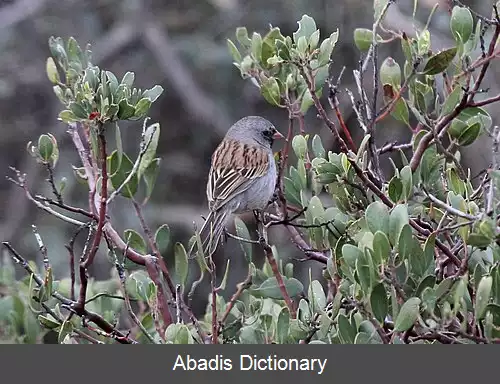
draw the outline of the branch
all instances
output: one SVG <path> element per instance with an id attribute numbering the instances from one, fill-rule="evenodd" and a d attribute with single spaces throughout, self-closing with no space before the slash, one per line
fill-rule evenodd
<path id="1" fill-rule="evenodd" d="M 16 173 L 17 181 L 7 176 L 7 179 L 17 185 L 23 189 L 27 198 L 32 202 L 40 209 L 66 222 L 78 226 L 82 226 L 86 224 L 73 218 L 71 218 L 66 216 L 58 212 L 36 200 L 31 194 L 28 189 L 26 183 L 26 174 L 22 174 L 16 169 L 10 166 L 10 169 Z"/>
<path id="2" fill-rule="evenodd" d="M 480 219 L 479 218 L 479 216 L 477 216 L 471 215 L 454 208 L 451 206 L 440 200 L 436 197 L 429 193 L 424 189 L 424 191 L 431 201 L 435 204 L 452 214 L 472 221 Z"/>
<path id="3" fill-rule="evenodd" d="M 262 247 L 265 252 L 266 256 L 275 276 L 282 295 L 289 310 L 292 318 L 296 318 L 296 311 L 293 302 L 290 297 L 287 291 L 281 275 L 275 258 L 274 257 L 271 246 L 267 242 L 264 237 L 265 236 L 260 236 L 259 240 Z"/>
<path id="4" fill-rule="evenodd" d="M 80 310 L 78 308 L 78 303 L 67 298 L 56 291 L 52 291 L 52 296 L 61 302 L 67 308 L 74 311 L 77 315 L 94 323 L 110 336 L 120 343 L 127 344 L 136 344 L 136 342 L 120 331 L 118 330 L 103 318 L 99 315 L 84 308 Z M 44 286 L 44 281 L 40 276 L 36 274 L 26 260 L 7 242 L 1 242 L 8 249 L 11 254 L 13 261 L 17 264 L 21 265 L 35 281 L 39 287 Z"/>
<path id="5" fill-rule="evenodd" d="M 96 232 L 90 252 L 82 266 L 86 269 L 93 263 L 95 256 L 99 247 L 105 221 L 106 217 L 107 199 L 108 189 L 107 160 L 106 141 L 102 125 L 98 127 L 98 141 L 100 153 L 99 155 L 101 164 L 101 181 L 100 202 L 98 222 Z M 83 304 L 84 300 L 80 302 Z"/>

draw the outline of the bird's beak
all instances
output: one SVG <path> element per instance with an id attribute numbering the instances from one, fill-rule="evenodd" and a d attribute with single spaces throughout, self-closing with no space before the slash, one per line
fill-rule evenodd
<path id="1" fill-rule="evenodd" d="M 285 138 L 280 132 L 276 130 L 273 136 L 273 139 L 277 140 L 278 139 L 285 139 Z"/>

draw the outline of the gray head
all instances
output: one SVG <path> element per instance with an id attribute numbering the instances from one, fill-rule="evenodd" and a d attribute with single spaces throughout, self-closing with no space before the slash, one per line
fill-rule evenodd
<path id="1" fill-rule="evenodd" d="M 272 123 L 262 117 L 256 116 L 249 116 L 241 119 L 231 126 L 226 135 L 226 138 L 238 140 L 244 143 L 251 144 L 257 144 L 271 149 L 274 139 L 283 138 L 282 134 L 278 132 Z"/>

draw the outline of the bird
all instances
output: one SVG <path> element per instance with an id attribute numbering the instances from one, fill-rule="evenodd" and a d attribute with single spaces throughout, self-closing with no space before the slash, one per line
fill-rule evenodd
<path id="1" fill-rule="evenodd" d="M 271 122 L 260 116 L 248 116 L 239 120 L 231 126 L 211 157 L 211 167 L 209 171 L 206 191 L 209 213 L 199 233 L 202 247 L 205 256 L 210 256 L 214 254 L 220 242 L 221 237 L 230 217 L 234 214 L 240 214 L 251 211 L 261 211 L 266 208 L 274 195 L 277 179 L 277 169 L 272 149 L 272 145 L 276 139 L 284 139 L 284 137 Z M 190 251 L 191 256 L 197 247 L 197 242 L 195 241 Z"/>

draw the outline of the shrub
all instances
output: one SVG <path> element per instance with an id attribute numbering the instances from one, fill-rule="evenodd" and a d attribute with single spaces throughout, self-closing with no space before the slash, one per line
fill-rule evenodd
<path id="1" fill-rule="evenodd" d="M 56 332 L 60 343 L 372 343 L 487 343 L 500 341 L 500 279 L 497 205 L 499 130 L 484 107 L 500 100 L 500 96 L 481 97 L 484 77 L 496 56 L 500 22 L 496 6 L 491 19 L 475 15 L 466 7 L 454 6 L 449 24 L 456 45 L 439 52 L 432 51 L 430 32 L 425 28 L 413 38 L 380 27 L 391 1 L 376 2 L 374 25 L 354 30 L 355 43 L 361 54 L 361 66 L 353 72 L 357 89 L 341 90 L 343 71 L 335 76 L 329 70 L 339 31 L 322 38 L 313 18 L 303 15 L 293 36 L 286 36 L 275 26 L 264 35 L 238 27 L 235 42 L 227 40 L 228 48 L 243 78 L 252 80 L 268 103 L 287 111 L 289 127 L 285 147 L 277 156 L 279 166 L 277 200 L 264 215 L 257 248 L 243 220 L 235 218 L 236 235 L 227 234 L 240 242 L 242 253 L 248 262 L 248 274 L 227 303 L 220 294 L 225 287 L 230 263 L 217 284 L 213 260 L 199 251 L 191 264 L 186 251 L 193 241 L 200 241 L 196 231 L 188 245 L 175 242 L 173 255 L 160 255 L 172 239 L 167 224 L 151 231 L 141 212 L 151 193 L 158 175 L 157 143 L 161 131 L 159 123 L 148 124 L 147 112 L 163 91 L 158 85 L 144 91 L 133 87 L 134 73 L 127 72 L 120 81 L 115 75 L 92 64 L 89 48 L 81 49 L 74 39 L 51 38 L 47 74 L 63 107 L 59 117 L 65 124 L 82 163 L 74 172 L 91 193 L 88 209 L 70 206 L 63 195 L 63 187 L 51 176 L 58 159 L 58 146 L 53 134 L 42 134 L 36 144 L 29 143 L 28 152 L 48 171 L 54 197 L 32 196 L 25 183 L 26 176 L 15 170 L 13 180 L 37 207 L 74 226 L 75 231 L 67 246 L 74 273 L 61 281 L 54 276 L 42 237 L 33 229 L 44 261 L 42 272 L 20 255 L 12 244 L 3 242 L 12 257 L 4 258 L 0 283 L 4 288 L 0 306 L 2 337 L 9 342 L 37 342 L 48 332 Z M 266 234 L 270 226 L 282 226 L 305 258 L 324 265 L 323 280 L 298 281 L 292 265 Z M 494 164 L 482 173 L 478 184 L 460 162 L 461 151 L 482 135 L 491 136 Z M 113 219 L 105 214 L 116 197 L 130 200 L 141 222 L 144 236 L 130 229 L 119 235 L 113 227 Z M 381 147 L 374 141 L 378 122 L 394 118 L 411 133 L 410 143 L 389 142 Z M 128 156 L 122 149 L 119 121 L 143 121 L 137 157 Z M 317 114 L 338 144 L 340 152 L 326 151 L 319 136 L 308 135 L 304 117 L 310 109 Z M 107 281 L 95 281 L 87 275 L 100 245 L 105 246 L 116 273 Z M 356 145 L 339 107 L 338 93 L 347 92 L 365 138 Z M 205 314 L 197 319 L 188 305 L 199 283 L 207 277 L 212 285 Z M 379 58 L 379 45 L 399 41 L 405 60 L 400 64 L 392 57 Z M 381 154 L 392 154 L 393 176 L 386 178 L 380 164 Z M 74 240 L 87 234 L 83 253 L 76 258 Z M 260 269 L 253 262 L 256 248 L 264 252 L 267 260 Z M 15 281 L 13 262 L 27 270 L 27 278 Z M 168 270 L 163 257 L 175 259 L 175 270 Z M 133 326 L 116 318 L 124 309 Z M 187 276 L 190 271 L 200 277 L 188 287 Z M 327 101 L 336 119 L 335 123 L 321 101 Z"/>

